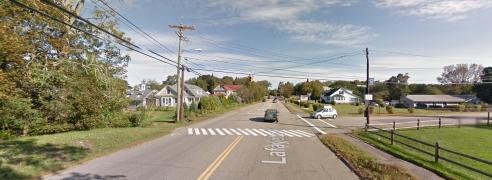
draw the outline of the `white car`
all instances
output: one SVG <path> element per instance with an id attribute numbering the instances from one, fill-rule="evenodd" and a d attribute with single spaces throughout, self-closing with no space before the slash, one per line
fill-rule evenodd
<path id="1" fill-rule="evenodd" d="M 310 114 L 311 118 L 319 118 L 317 119 L 326 118 L 331 118 L 336 119 L 338 115 L 336 109 L 335 109 L 330 106 L 328 107 L 321 108 L 315 111 Z"/>

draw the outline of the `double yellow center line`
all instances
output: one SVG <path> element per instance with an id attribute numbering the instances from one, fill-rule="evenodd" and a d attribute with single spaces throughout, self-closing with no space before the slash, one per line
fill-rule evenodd
<path id="1" fill-rule="evenodd" d="M 234 148 L 241 140 L 243 137 L 244 136 L 239 136 L 229 145 L 227 147 L 209 166 L 207 168 L 197 179 L 198 180 L 207 180 L 219 166 L 231 152 Z"/>

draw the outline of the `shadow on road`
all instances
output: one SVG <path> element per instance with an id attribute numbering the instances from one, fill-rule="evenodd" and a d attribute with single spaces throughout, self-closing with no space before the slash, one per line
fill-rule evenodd
<path id="1" fill-rule="evenodd" d="M 73 172 L 70 177 L 63 178 L 62 180 L 125 180 L 127 179 L 126 176 L 122 175 L 103 175 L 105 176 L 95 174 L 85 173 L 85 174 Z"/>
<path id="2" fill-rule="evenodd" d="M 30 175 L 24 173 L 26 169 L 33 170 L 55 172 L 63 168 L 63 164 L 66 162 L 70 162 L 79 160 L 87 156 L 89 149 L 78 146 L 66 145 L 43 144 L 37 143 L 35 139 L 31 139 L 0 141 L 0 159 L 4 160 L 0 162 L 0 179 L 31 179 Z M 20 163 L 22 166 L 18 167 Z"/>
<path id="3" fill-rule="evenodd" d="M 271 122 L 265 122 L 263 117 L 256 117 L 254 118 L 250 118 L 249 120 L 254 122 L 267 123 L 273 123 Z"/>

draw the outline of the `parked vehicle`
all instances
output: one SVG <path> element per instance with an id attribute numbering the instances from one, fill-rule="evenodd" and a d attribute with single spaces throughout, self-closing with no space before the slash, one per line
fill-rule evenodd
<path id="1" fill-rule="evenodd" d="M 271 102 L 276 103 L 278 102 L 278 99 L 276 98 Z"/>
<path id="2" fill-rule="evenodd" d="M 268 109 L 265 111 L 264 120 L 266 122 L 278 122 L 278 116 L 277 118 L 278 111 L 275 109 Z"/>
<path id="3" fill-rule="evenodd" d="M 326 106 L 324 107 L 319 109 L 315 111 L 314 111 L 310 114 L 311 118 L 319 118 L 317 119 L 326 118 L 331 118 L 336 119 L 338 116 L 336 109 L 335 109 L 331 106 Z"/>

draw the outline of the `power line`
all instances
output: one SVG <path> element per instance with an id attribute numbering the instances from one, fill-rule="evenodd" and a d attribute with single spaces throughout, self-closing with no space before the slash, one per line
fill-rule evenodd
<path id="1" fill-rule="evenodd" d="M 109 4 L 102 0 L 96 0 L 98 1 L 103 4 L 107 7 L 112 11 L 122 18 L 132 26 L 138 30 L 140 32 L 144 34 L 144 38 L 145 38 L 148 40 L 149 37 L 155 46 L 157 42 L 157 46 L 162 48 L 167 51 L 171 53 L 171 54 L 175 52 L 171 50 L 167 47 L 161 43 L 152 36 L 143 30 L 138 26 L 136 25 L 131 21 L 120 13 L 114 8 L 109 5 Z M 91 0 L 93 3 L 97 5 L 97 4 L 95 1 L 95 0 Z M 134 29 L 130 27 L 131 29 L 135 31 Z M 112 13 L 111 15 L 114 17 L 114 16 Z"/>
<path id="2" fill-rule="evenodd" d="M 259 74 L 255 74 L 255 76 L 266 77 L 282 78 L 289 79 L 307 79 L 325 81 L 332 81 L 335 79 L 318 78 L 314 77 L 305 77 L 293 76 L 277 75 Z M 211 72 L 215 72 L 232 74 L 247 75 L 252 75 L 249 73 L 233 71 L 219 70 L 207 69 L 197 68 L 193 68 L 194 70 Z"/>
<path id="3" fill-rule="evenodd" d="M 345 58 L 362 54 L 363 53 L 351 53 L 353 54 L 337 56 L 332 58 L 326 59 L 319 61 L 317 61 L 309 63 L 299 65 L 286 67 L 282 68 L 275 68 L 267 72 L 270 72 L 282 70 L 294 68 L 316 64 L 332 61 Z M 265 72 L 259 72 L 262 73 L 267 73 Z"/>
<path id="4" fill-rule="evenodd" d="M 188 59 L 192 59 L 201 61 L 216 62 L 230 64 L 234 65 L 245 66 L 257 68 L 264 69 L 271 69 L 271 67 L 260 66 L 248 64 L 243 64 L 231 62 L 218 60 L 201 59 L 197 58 L 187 57 Z M 304 71 L 300 71 L 284 69 L 285 70 L 278 70 L 281 71 L 297 73 L 308 74 L 327 75 L 326 74 L 320 73 L 308 72 Z M 202 64 L 201 64 L 201 66 L 207 66 Z"/>
<path id="5" fill-rule="evenodd" d="M 103 40 L 108 40 L 104 38 L 103 38 L 84 30 L 58 19 L 46 13 L 19 2 L 20 1 L 14 0 L 10 0 L 10 1 L 19 6 L 25 9 L 32 11 L 52 20 L 62 24 L 91 36 L 98 39 Z M 173 66 L 177 67 L 177 65 L 172 64 L 163 60 L 150 55 L 139 50 L 134 47 L 136 47 L 140 49 L 142 49 L 141 48 L 130 42 L 128 46 L 127 44 L 120 42 L 115 42 L 129 49 L 137 52 L 151 58 Z M 111 33 L 112 36 L 123 41 L 124 39 L 121 38 Z M 165 60 L 171 61 L 174 62 L 172 60 L 168 59 Z"/>

